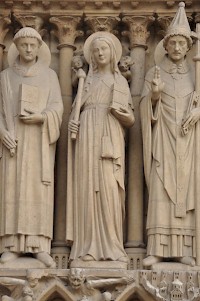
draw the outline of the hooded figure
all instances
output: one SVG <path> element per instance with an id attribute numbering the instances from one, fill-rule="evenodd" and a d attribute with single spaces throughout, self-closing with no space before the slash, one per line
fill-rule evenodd
<path id="1" fill-rule="evenodd" d="M 48 267 L 55 266 L 53 260 L 50 256 L 51 242 L 53 230 L 53 213 L 54 163 L 56 142 L 59 137 L 63 108 L 59 84 L 55 72 L 46 65 L 41 59 L 43 50 L 48 57 L 48 48 L 43 47 L 43 43 L 40 35 L 33 28 L 25 27 L 18 31 L 14 38 L 15 45 L 12 45 L 9 55 L 10 61 L 9 60 L 10 67 L 1 72 L 0 79 L 0 136 L 2 144 L 0 166 L 0 216 L 0 242 L 1 262 L 4 263 L 15 259 L 19 256 L 26 253 L 31 253 Z M 17 59 L 11 64 L 14 56 Z"/>
<path id="2" fill-rule="evenodd" d="M 120 73 L 117 64 L 121 56 L 121 46 L 118 40 L 113 34 L 98 32 L 89 37 L 86 41 L 84 47 L 84 55 L 89 65 L 89 71 L 84 86 L 81 107 L 80 122 L 75 122 L 74 117 L 74 112 L 76 108 L 76 99 L 72 111 L 69 124 L 69 132 L 76 132 L 77 136 L 76 141 L 69 140 L 68 161 L 67 213 L 67 241 L 72 244 L 70 259 L 79 259 L 85 261 L 116 260 L 127 263 L 127 256 L 123 247 L 123 224 L 125 201 L 124 174 L 124 154 L 125 150 L 124 131 L 124 127 L 128 127 L 132 125 L 134 121 L 130 91 L 126 80 Z M 123 102 L 117 103 L 118 99 Z"/>
<path id="3" fill-rule="evenodd" d="M 195 123 L 198 122 L 200 115 L 199 109 L 195 108 L 194 93 L 194 75 L 186 59 L 187 52 L 192 46 L 191 32 L 185 12 L 183 2 L 180 2 L 178 10 L 168 30 L 163 42 L 163 46 L 167 52 L 160 65 L 152 68 L 146 75 L 144 87 L 140 106 L 143 138 L 144 162 L 145 176 L 149 194 L 148 212 L 147 221 L 147 232 L 148 238 L 147 253 L 148 257 L 144 259 L 143 266 L 148 266 L 161 261 L 165 258 L 169 258 L 182 263 L 191 265 L 195 265 L 196 250 L 195 243 L 195 216 L 194 211 L 196 198 L 195 194 L 196 184 L 195 175 L 196 169 L 196 165 L 200 163 L 195 156 Z"/>

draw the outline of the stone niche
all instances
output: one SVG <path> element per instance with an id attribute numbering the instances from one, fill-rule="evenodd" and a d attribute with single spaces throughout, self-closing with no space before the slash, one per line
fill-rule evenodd
<path id="1" fill-rule="evenodd" d="M 56 263 L 56 269 L 39 269 L 29 268 L 25 265 L 19 268 L 13 268 L 11 264 L 8 268 L 0 268 L 0 300 L 5 301 L 31 301 L 114 300 L 118 301 L 167 300 L 200 300 L 200 273 L 198 269 L 186 267 L 181 265 L 163 263 L 155 270 L 143 270 L 142 260 L 146 257 L 146 238 L 147 191 L 144 178 L 143 163 L 143 151 L 139 109 L 140 98 L 146 72 L 154 65 L 154 53 L 157 45 L 162 40 L 169 25 L 176 11 L 179 1 L 157 0 L 144 1 L 118 0 L 102 0 L 98 1 L 84 0 L 75 1 L 69 0 L 0 0 L 0 71 L 4 70 L 8 66 L 7 53 L 15 33 L 22 27 L 28 26 L 36 29 L 50 48 L 51 56 L 51 62 L 50 67 L 55 70 L 59 78 L 64 106 L 63 120 L 60 137 L 57 146 L 55 170 L 54 228 L 51 254 Z M 124 226 L 124 246 L 129 259 L 128 270 L 113 268 L 95 269 L 91 267 L 81 269 L 77 267 L 70 269 L 69 262 L 70 247 L 66 243 L 65 239 L 66 223 L 66 193 L 67 171 L 67 129 L 71 107 L 76 93 L 77 85 L 73 78 L 73 61 L 75 57 L 83 55 L 83 43 L 89 35 L 98 31 L 111 32 L 118 37 L 122 45 L 122 53 L 123 59 L 119 65 L 121 72 L 128 80 L 134 105 L 135 123 L 134 127 L 129 129 L 126 141 L 126 214 Z M 185 0 L 185 7 L 191 30 L 195 31 L 196 25 L 200 20 L 200 0 Z M 69 276 L 74 273 L 80 285 L 76 287 Z M 193 63 L 194 49 L 189 52 L 189 59 L 191 66 Z M 87 71 L 88 66 L 84 61 L 84 67 Z"/>

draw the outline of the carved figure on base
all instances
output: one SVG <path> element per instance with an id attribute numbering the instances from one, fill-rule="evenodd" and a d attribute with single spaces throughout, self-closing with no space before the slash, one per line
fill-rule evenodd
<path id="1" fill-rule="evenodd" d="M 122 58 L 120 60 L 119 65 L 119 69 L 121 73 L 127 80 L 129 83 L 131 80 L 131 73 L 130 68 L 134 63 L 133 59 L 130 56 L 126 55 L 127 56 L 122 56 Z"/>
<path id="2" fill-rule="evenodd" d="M 86 41 L 84 47 L 84 55 L 89 65 L 89 71 L 85 82 L 80 105 L 80 119 L 76 121 L 74 117 L 78 101 L 78 96 L 73 106 L 69 124 L 69 138 L 73 132 L 77 137 L 76 140 L 69 140 L 68 161 L 68 186 L 67 209 L 67 241 L 72 243 L 70 259 L 80 259 L 84 261 L 116 261 L 127 262 L 128 258 L 124 250 L 123 243 L 123 224 L 125 205 L 124 173 L 125 171 L 124 158 L 125 146 L 124 142 L 125 134 L 124 129 L 133 125 L 134 121 L 131 96 L 127 82 L 120 72 L 118 68 L 117 64 L 121 56 L 121 45 L 118 39 L 113 35 L 109 33 L 97 32 L 89 37 Z"/>
<path id="3" fill-rule="evenodd" d="M 14 38 L 14 42 L 16 46 L 12 45 L 11 49 L 12 53 L 7 56 L 13 59 L 18 54 L 16 58 L 9 68 L 1 72 L 0 119 L 1 156 L 0 165 L 0 189 L 1 193 L 0 198 L 0 243 L 1 263 L 12 261 L 26 253 L 30 253 L 48 267 L 55 267 L 55 264 L 50 255 L 51 242 L 53 229 L 53 198 L 54 176 L 54 162 L 56 142 L 59 136 L 63 107 L 58 79 L 54 71 L 49 68 L 41 59 L 40 54 L 43 44 L 41 37 L 35 29 L 26 27 L 18 31 Z"/>
<path id="4" fill-rule="evenodd" d="M 70 284 L 69 289 L 72 293 L 75 299 L 75 300 L 102 301 L 108 301 L 112 300 L 112 291 L 112 287 L 115 287 L 117 285 L 122 285 L 120 286 L 128 285 L 134 282 L 134 278 L 126 276 L 122 277 L 115 278 L 97 279 L 90 279 L 84 275 L 84 273 L 82 269 L 78 268 L 72 268 L 68 277 L 69 283 Z M 109 291 L 108 292 L 109 287 L 111 290 Z"/>
<path id="5" fill-rule="evenodd" d="M 10 290 L 11 294 L 11 296 L 3 295 L 2 297 L 2 301 L 32 301 L 33 293 L 33 292 L 28 283 L 26 280 L 19 279 L 15 278 L 7 277 L 0 277 L 0 284 L 6 287 Z"/>
<path id="6" fill-rule="evenodd" d="M 164 39 L 164 46 L 167 53 L 166 54 L 159 66 L 154 67 L 147 73 L 141 103 L 141 114 L 144 148 L 144 157 L 145 173 L 149 194 L 147 225 L 147 232 L 148 238 L 147 253 L 148 257 L 143 260 L 144 266 L 150 266 L 167 258 L 173 261 L 194 266 L 196 254 L 195 219 L 195 204 L 197 196 L 195 192 L 198 184 L 197 179 L 200 175 L 197 171 L 197 167 L 200 163 L 196 154 L 197 130 L 196 126 L 199 124 L 200 114 L 199 104 L 194 101 L 194 75 L 191 68 L 187 62 L 186 55 L 192 45 L 191 32 L 182 1 L 179 5 L 178 11 Z"/>

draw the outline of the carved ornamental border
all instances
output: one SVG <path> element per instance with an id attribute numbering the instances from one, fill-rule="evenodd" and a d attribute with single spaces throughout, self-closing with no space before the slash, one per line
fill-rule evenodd
<path id="1" fill-rule="evenodd" d="M 180 0 L 153 0 L 149 1 L 137 0 L 138 1 L 130 0 L 98 0 L 90 1 L 80 0 L 76 1 L 70 0 L 0 0 L 0 9 L 21 9 L 29 11 L 36 11 L 40 12 L 44 14 L 51 13 L 52 9 L 59 14 L 64 10 L 67 14 L 67 12 L 74 12 L 77 10 L 83 10 L 83 12 L 90 11 L 95 11 L 96 13 L 103 12 L 112 13 L 121 11 L 125 13 L 128 12 L 132 12 L 136 10 L 141 12 L 145 15 L 153 11 L 157 13 L 158 11 L 163 12 L 167 9 L 172 9 L 174 13 L 176 8 Z M 186 8 L 187 10 L 198 11 L 199 5 L 199 0 L 185 0 Z"/>

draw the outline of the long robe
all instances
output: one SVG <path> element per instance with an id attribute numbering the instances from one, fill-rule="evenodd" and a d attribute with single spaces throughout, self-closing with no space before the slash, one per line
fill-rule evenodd
<path id="1" fill-rule="evenodd" d="M 89 91 L 85 91 L 82 101 L 79 132 L 75 142 L 69 140 L 68 163 L 68 182 L 67 205 L 67 240 L 73 242 L 70 257 L 72 259 L 76 259 L 86 255 L 91 255 L 96 260 L 117 260 L 121 257 L 126 256 L 123 246 L 123 222 L 125 202 L 124 175 L 124 160 L 125 152 L 124 129 L 118 120 L 111 113 L 109 107 L 111 104 L 113 92 L 114 77 L 107 76 L 101 77 L 95 73 L 90 83 Z M 120 74 L 115 82 L 119 91 L 115 93 L 125 92 L 126 98 L 124 105 L 129 106 L 130 96 L 130 92 L 126 81 Z M 73 110 L 71 117 L 73 120 Z"/>
<path id="2" fill-rule="evenodd" d="M 189 129 L 186 135 L 182 134 L 182 126 L 183 121 L 194 106 L 193 101 L 194 84 L 193 79 L 193 75 L 186 61 L 177 67 L 166 56 L 160 67 L 161 79 L 165 84 L 161 97 L 153 109 L 151 102 L 151 83 L 154 76 L 155 69 L 153 68 L 147 73 L 141 103 L 141 115 L 144 150 L 144 161 L 145 173 L 149 194 L 147 225 L 148 243 L 147 254 L 165 257 L 174 257 L 191 256 L 195 257 L 195 218 L 194 211 L 196 198 L 195 193 L 195 165 L 200 163 L 195 161 L 195 127 Z"/>
<path id="3" fill-rule="evenodd" d="M 43 251 L 50 253 L 51 242 L 53 229 L 53 214 L 54 168 L 54 162 L 56 142 L 59 136 L 63 107 L 58 79 L 54 71 L 38 62 L 27 70 L 22 67 L 17 60 L 12 67 L 4 70 L 1 74 L 0 117 L 0 134 L 3 129 L 8 130 L 17 141 L 17 147 L 14 156 L 12 157 L 9 150 L 2 144 L 0 166 L 0 252 L 8 251 L 19 252 L 28 252 L 35 253 Z M 43 124 L 26 124 L 19 119 L 21 102 L 20 90 L 21 84 L 29 85 L 37 88 L 38 94 L 37 104 L 38 112 L 44 114 L 45 120 Z"/>

